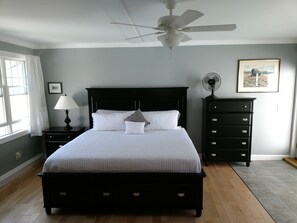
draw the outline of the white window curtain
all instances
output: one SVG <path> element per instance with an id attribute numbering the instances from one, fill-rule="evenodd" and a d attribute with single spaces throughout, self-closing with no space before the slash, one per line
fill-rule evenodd
<path id="1" fill-rule="evenodd" d="M 26 64 L 28 79 L 28 89 L 30 105 L 30 128 L 31 136 L 42 136 L 42 130 L 43 130 L 49 127 L 49 121 L 46 101 L 45 94 L 43 74 L 41 66 L 40 58 L 37 56 L 26 55 Z"/>

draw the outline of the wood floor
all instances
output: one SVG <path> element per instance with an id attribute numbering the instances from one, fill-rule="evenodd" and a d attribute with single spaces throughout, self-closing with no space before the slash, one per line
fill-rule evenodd
<path id="1" fill-rule="evenodd" d="M 297 159 L 295 158 L 285 157 L 284 160 L 288 163 L 296 168 L 297 168 Z"/>
<path id="2" fill-rule="evenodd" d="M 176 223 L 180 222 L 185 223 L 239 223 L 249 222 L 254 223 L 259 222 L 274 222 L 269 215 L 229 165 L 224 163 L 218 164 L 211 163 L 209 166 L 202 166 L 207 176 L 204 180 L 204 209 L 200 218 L 195 217 L 195 211 L 159 210 L 160 211 L 146 210 L 139 211 L 131 210 L 127 211 L 115 210 L 106 212 L 85 210 L 65 210 L 53 209 L 53 215 L 47 216 L 43 208 L 43 203 L 41 183 L 40 178 L 36 176 L 41 169 L 41 164 L 38 164 L 26 171 L 12 181 L 0 188 L 0 222 L 7 223 L 61 223 L 129 223 Z"/>

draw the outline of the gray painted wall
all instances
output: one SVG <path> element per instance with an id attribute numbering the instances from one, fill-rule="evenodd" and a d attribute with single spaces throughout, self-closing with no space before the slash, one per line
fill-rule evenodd
<path id="1" fill-rule="evenodd" d="M 14 140 L 4 144 L 0 144 L 0 176 L 6 173 L 41 153 L 42 153 L 42 137 L 31 137 L 27 135 Z M 33 50 L 28 48 L 18 46 L 0 41 L 0 50 L 5 51 L 23 54 L 33 54 Z M 21 159 L 17 161 L 15 158 L 16 151 L 21 151 L 22 155 Z"/>
<path id="2" fill-rule="evenodd" d="M 259 155 L 285 155 L 289 154 L 291 124 L 293 104 L 294 86 L 296 72 L 297 50 L 297 44 L 287 45 L 244 45 L 177 47 L 171 52 L 166 48 L 157 47 L 153 48 L 122 48 L 100 49 L 58 49 L 36 50 L 35 54 L 40 55 L 44 74 L 45 82 L 62 82 L 64 92 L 73 97 L 79 105 L 79 109 L 70 111 L 71 124 L 75 126 L 80 125 L 88 126 L 87 95 L 85 88 L 90 87 L 149 87 L 172 86 L 189 86 L 188 95 L 188 132 L 197 148 L 201 153 L 201 141 L 202 105 L 201 98 L 210 94 L 201 87 L 201 81 L 204 75 L 209 72 L 217 72 L 222 77 L 222 84 L 219 90 L 214 93 L 219 97 L 256 97 L 255 106 L 252 154 Z M 237 81 L 237 69 L 238 59 L 256 59 L 259 58 L 281 58 L 280 88 L 278 93 L 236 93 Z M 60 95 L 47 95 L 47 100 L 51 126 L 62 126 L 65 115 L 63 111 L 53 109 Z"/>

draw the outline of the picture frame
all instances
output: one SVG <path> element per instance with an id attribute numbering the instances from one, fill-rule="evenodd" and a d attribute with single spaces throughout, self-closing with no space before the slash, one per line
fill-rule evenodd
<path id="1" fill-rule="evenodd" d="M 49 94 L 62 94 L 63 92 L 62 86 L 62 82 L 48 82 L 48 90 Z"/>
<path id="2" fill-rule="evenodd" d="M 239 59 L 238 62 L 238 75 L 237 88 L 237 92 L 279 92 L 280 63 L 280 59 Z"/>

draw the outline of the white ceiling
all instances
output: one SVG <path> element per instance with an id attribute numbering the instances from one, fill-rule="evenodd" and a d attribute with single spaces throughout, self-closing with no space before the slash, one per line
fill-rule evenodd
<path id="1" fill-rule="evenodd" d="M 124 38 L 156 32 L 154 30 L 109 24 L 113 21 L 138 24 L 156 27 L 158 18 L 170 13 L 165 7 L 162 0 L 0 0 L 0 40 L 36 49 L 49 48 L 98 47 L 115 47 L 162 46 L 155 36 L 150 36 L 128 41 Z M 297 0 L 179 0 L 177 6 L 173 11 L 173 15 L 180 15 L 188 9 L 198 10 L 205 15 L 188 25 L 192 26 L 226 24 L 236 23 L 237 29 L 232 32 L 214 32 L 186 33 L 193 39 L 180 45 L 235 44 L 292 43 L 297 43 Z"/>

